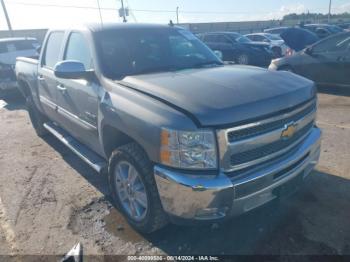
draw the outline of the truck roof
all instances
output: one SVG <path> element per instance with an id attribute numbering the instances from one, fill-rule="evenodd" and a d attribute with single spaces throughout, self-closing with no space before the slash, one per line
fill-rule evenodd
<path id="1" fill-rule="evenodd" d="M 160 24 L 140 23 L 105 23 L 102 25 L 98 23 L 94 23 L 90 24 L 86 24 L 72 28 L 73 27 L 67 28 L 53 28 L 49 30 L 52 31 L 63 30 L 61 31 L 70 30 L 88 30 L 92 32 L 98 32 L 106 30 L 121 29 L 162 29 L 169 28 L 172 26 L 165 24 Z M 176 28 L 182 28 L 175 25 L 173 26 Z"/>

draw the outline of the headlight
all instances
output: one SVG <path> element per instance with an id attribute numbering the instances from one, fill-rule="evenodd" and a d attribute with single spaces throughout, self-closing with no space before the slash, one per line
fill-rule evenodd
<path id="1" fill-rule="evenodd" d="M 212 169 L 217 168 L 217 161 L 216 146 L 214 134 L 212 131 L 198 131 L 192 132 L 171 130 L 167 129 L 162 129 L 161 138 L 161 149 L 160 156 L 162 164 L 173 167 L 189 169 Z"/>

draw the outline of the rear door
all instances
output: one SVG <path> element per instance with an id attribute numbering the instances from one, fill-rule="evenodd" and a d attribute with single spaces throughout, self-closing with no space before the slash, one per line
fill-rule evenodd
<path id="1" fill-rule="evenodd" d="M 63 48 L 62 43 L 63 45 L 64 31 L 53 31 L 48 35 L 41 59 L 38 69 L 38 80 L 39 96 L 41 104 L 47 116 L 53 121 L 57 121 L 57 82 L 56 78 L 54 74 L 54 67 L 59 60 L 60 62 Z"/>
<path id="2" fill-rule="evenodd" d="M 84 79 L 58 79 L 58 85 L 57 98 L 58 104 L 59 124 L 78 140 L 96 150 L 95 146 L 98 145 L 97 141 L 98 137 L 97 128 L 98 99 L 99 95 L 100 87 L 96 82 Z M 68 37 L 64 53 L 63 60 L 73 60 L 81 62 L 84 64 L 86 70 L 90 70 L 94 69 L 94 66 L 92 58 L 92 51 L 85 36 L 79 32 L 71 32 Z"/>

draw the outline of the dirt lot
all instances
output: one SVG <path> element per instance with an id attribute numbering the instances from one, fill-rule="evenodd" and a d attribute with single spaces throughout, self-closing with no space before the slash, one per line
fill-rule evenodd
<path id="1" fill-rule="evenodd" d="M 64 254 L 77 242 L 83 243 L 85 254 L 259 254 L 350 254 L 350 96 L 341 92 L 337 94 L 320 94 L 319 104 L 318 123 L 324 132 L 323 145 L 320 164 L 299 193 L 287 201 L 272 203 L 255 211 L 220 225 L 209 227 L 183 227 L 171 225 L 160 231 L 151 235 L 140 235 L 130 228 L 121 216 L 109 203 L 109 194 L 104 177 L 97 174 L 53 137 L 49 137 L 44 140 L 37 137 L 32 128 L 21 99 L 15 96 L 8 96 L 0 101 L 0 254 Z"/>

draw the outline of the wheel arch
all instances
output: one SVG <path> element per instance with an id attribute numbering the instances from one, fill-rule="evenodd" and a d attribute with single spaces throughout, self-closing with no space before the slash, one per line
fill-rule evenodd
<path id="1" fill-rule="evenodd" d="M 102 126 L 101 137 L 104 153 L 108 160 L 114 150 L 119 147 L 127 144 L 133 142 L 137 143 L 138 145 L 142 147 L 143 146 L 128 135 L 121 131 L 117 128 L 116 127 L 109 124 L 106 124 Z"/>
<path id="2" fill-rule="evenodd" d="M 22 79 L 18 79 L 17 81 L 18 85 L 18 88 L 21 93 L 24 97 L 25 98 L 26 98 L 31 95 L 31 91 L 30 86 L 28 82 Z"/>

